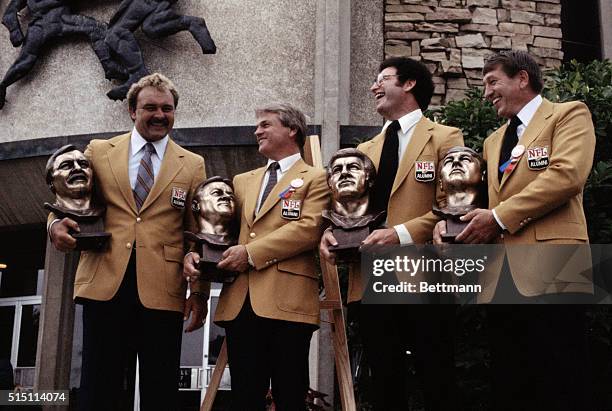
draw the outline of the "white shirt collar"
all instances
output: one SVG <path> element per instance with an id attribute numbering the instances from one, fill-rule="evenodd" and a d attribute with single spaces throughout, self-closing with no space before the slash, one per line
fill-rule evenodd
<path id="1" fill-rule="evenodd" d="M 284 173 L 289 169 L 300 159 L 301 159 L 301 155 L 299 152 L 294 154 L 277 161 L 279 164 L 281 173 Z M 272 162 L 276 161 L 274 160 L 268 159 L 267 166 L 269 166 Z"/>
<path id="2" fill-rule="evenodd" d="M 419 108 L 413 111 L 406 114 L 398 119 L 403 134 L 405 134 L 420 121 L 423 116 L 422 112 Z M 383 131 L 393 122 L 388 120 L 383 127 Z"/>
<path id="3" fill-rule="evenodd" d="M 134 127 L 131 134 L 131 156 L 133 156 L 141 150 L 145 146 L 148 141 L 143 138 L 139 133 L 135 127 Z M 169 138 L 167 134 L 166 136 L 161 139 L 154 142 L 151 142 L 155 149 L 158 158 L 162 159 L 164 155 L 167 145 Z"/>
<path id="4" fill-rule="evenodd" d="M 544 99 L 538 94 L 521 109 L 517 115 L 517 116 L 521 121 L 526 128 Z"/>

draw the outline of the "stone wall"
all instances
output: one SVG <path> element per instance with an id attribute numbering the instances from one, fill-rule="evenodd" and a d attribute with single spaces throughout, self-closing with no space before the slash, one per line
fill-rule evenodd
<path id="1" fill-rule="evenodd" d="M 408 56 L 424 62 L 434 75 L 435 90 L 432 105 L 437 106 L 453 100 L 463 99 L 467 87 L 482 85 L 482 70 L 486 55 L 504 49 L 519 49 L 529 51 L 544 69 L 560 66 L 563 56 L 561 49 L 561 0 L 535 0 L 531 1 L 513 0 L 385 0 L 385 56 Z"/>

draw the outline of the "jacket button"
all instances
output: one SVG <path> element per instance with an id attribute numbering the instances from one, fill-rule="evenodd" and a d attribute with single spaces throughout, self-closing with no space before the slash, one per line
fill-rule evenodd
<path id="1" fill-rule="evenodd" d="M 139 217 L 137 217 L 136 220 L 137 223 L 139 223 L 143 220 Z"/>
<path id="2" fill-rule="evenodd" d="M 254 238 L 256 237 L 256 233 L 252 232 L 249 234 L 250 238 Z"/>
<path id="3" fill-rule="evenodd" d="M 132 245 L 131 243 L 127 243 L 126 246 L 127 249 L 129 249 L 133 246 Z"/>

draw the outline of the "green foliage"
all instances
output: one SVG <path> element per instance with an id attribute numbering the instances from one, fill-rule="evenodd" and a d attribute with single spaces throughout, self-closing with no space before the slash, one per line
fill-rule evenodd
<path id="1" fill-rule="evenodd" d="M 462 100 L 450 102 L 445 106 L 440 109 L 429 111 L 425 114 L 429 117 L 440 123 L 458 128 L 462 130 L 466 146 L 470 147 L 477 151 L 482 151 L 482 145 L 485 138 L 489 135 L 503 123 L 503 119 L 499 119 L 492 104 L 484 99 L 482 90 L 478 88 L 472 88 L 466 91 L 466 98 Z"/>
<path id="2" fill-rule="evenodd" d="M 580 63 L 573 60 L 561 68 L 548 73 L 544 95 L 552 101 L 562 102 L 579 100 L 586 104 L 591 112 L 597 141 L 593 169 L 585 187 L 584 198 L 584 206 L 586 213 L 589 230 L 589 238 L 592 243 L 612 243 L 612 210 L 608 203 L 612 195 L 612 64 L 609 60 L 586 63 Z"/>

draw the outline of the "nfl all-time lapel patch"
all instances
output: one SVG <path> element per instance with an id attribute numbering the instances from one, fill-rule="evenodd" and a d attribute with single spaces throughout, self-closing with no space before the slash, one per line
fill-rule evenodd
<path id="1" fill-rule="evenodd" d="M 299 220 L 301 213 L 301 200 L 281 199 L 281 217 L 285 219 L 292 220 Z"/>
<path id="2" fill-rule="evenodd" d="M 184 209 L 187 197 L 187 191 L 181 188 L 176 187 L 172 187 L 172 190 L 171 205 L 176 208 L 180 209 Z"/>
<path id="3" fill-rule="evenodd" d="M 434 181 L 435 177 L 435 165 L 433 161 L 415 161 L 415 177 L 416 181 L 423 182 L 427 182 Z"/>
<path id="4" fill-rule="evenodd" d="M 543 147 L 536 147 L 528 148 L 527 150 L 528 168 L 532 170 L 540 170 L 548 167 L 549 163 L 549 151 L 547 146 Z"/>

